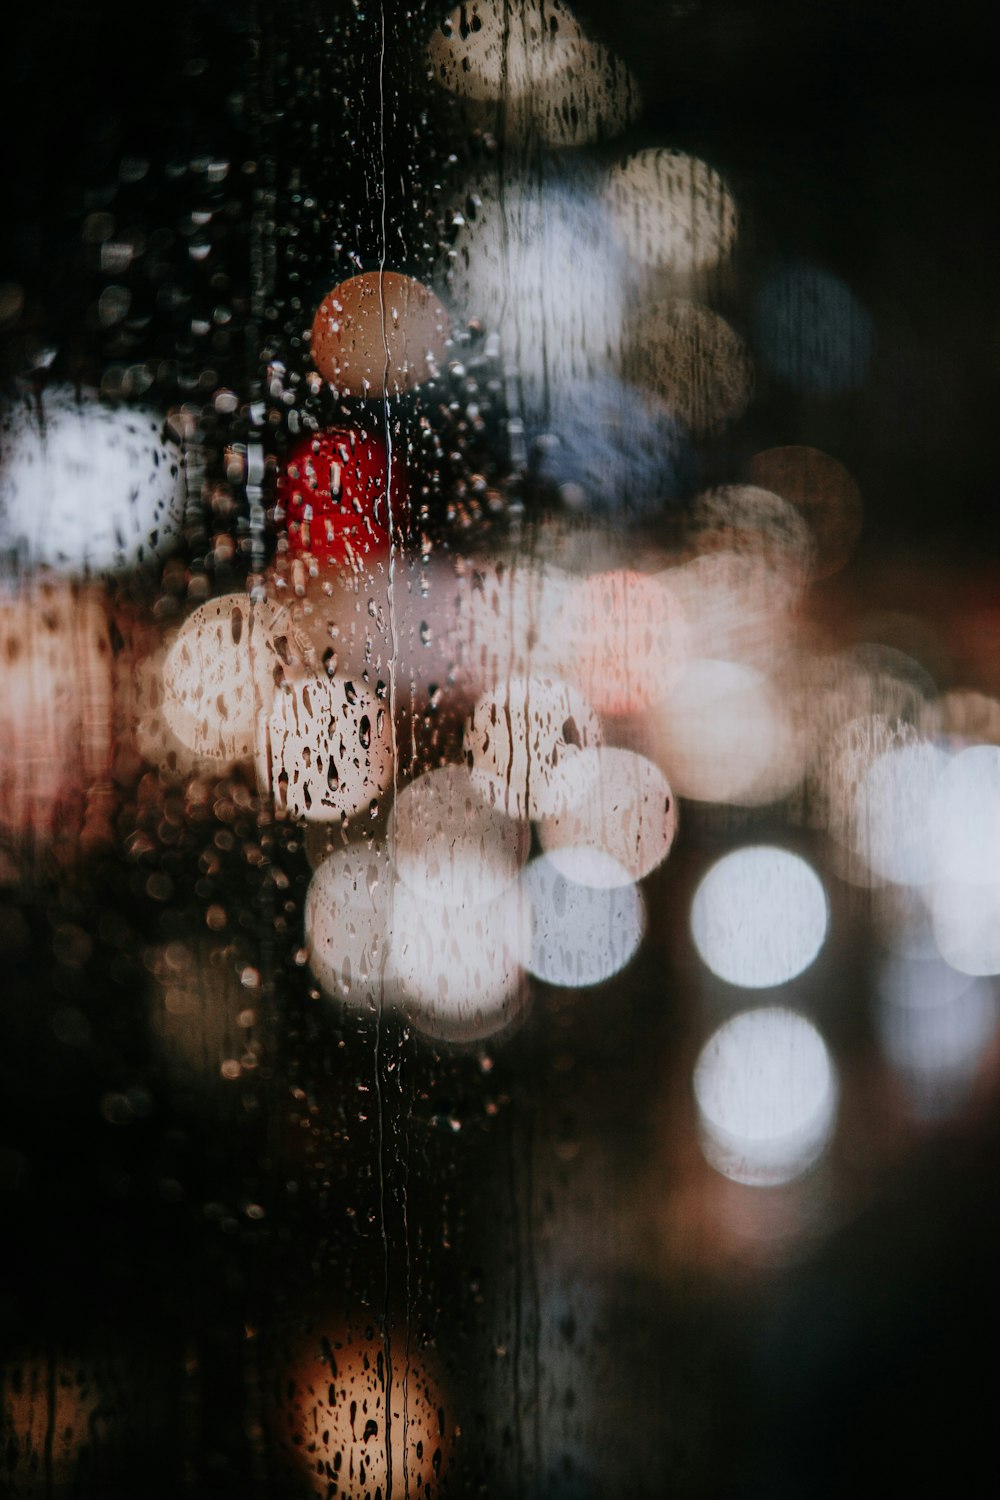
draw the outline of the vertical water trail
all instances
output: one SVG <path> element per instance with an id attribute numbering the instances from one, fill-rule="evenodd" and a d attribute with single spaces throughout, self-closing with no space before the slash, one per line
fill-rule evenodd
<path id="1" fill-rule="evenodd" d="M 393 455 L 389 393 L 390 352 L 387 339 L 384 282 L 387 249 L 386 222 L 385 111 L 386 0 L 381 0 L 378 73 L 378 190 L 380 195 L 379 286 L 380 323 L 384 350 L 382 393 L 386 451 L 386 502 L 389 537 L 386 675 L 393 788 L 395 799 L 397 778 L 395 714 L 395 631 L 394 602 L 395 522 L 392 505 Z M 392 889 L 390 884 L 386 941 L 383 946 L 377 1002 L 374 1069 L 378 1125 L 377 1135 L 379 1215 L 384 1265 L 383 1298 L 381 1326 L 385 1373 L 386 1500 L 393 1500 L 392 1451 L 392 1397 L 393 1387 L 391 1337 L 389 1318 L 390 1280 L 390 1254 L 386 1220 L 385 1179 L 385 1106 L 381 1076 L 381 1038 L 385 991 L 385 970 L 393 917 Z M 406 1435 L 404 1414 L 403 1465 L 406 1474 Z"/>

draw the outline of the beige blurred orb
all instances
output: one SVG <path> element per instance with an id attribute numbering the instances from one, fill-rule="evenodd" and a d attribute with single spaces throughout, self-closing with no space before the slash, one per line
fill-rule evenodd
<path id="1" fill-rule="evenodd" d="M 523 1009 L 526 998 L 522 984 L 522 958 L 527 937 L 527 916 L 519 885 L 509 886 L 489 899 L 476 901 L 461 893 L 446 903 L 421 896 L 400 882 L 393 893 L 392 931 L 388 969 L 390 991 L 395 1001 L 404 1006 L 419 1031 L 445 1042 L 470 1043 L 509 1029 Z M 465 873 L 465 886 L 474 891 L 476 855 L 467 849 L 456 861 L 454 874 Z"/>
<path id="2" fill-rule="evenodd" d="M 680 670 L 688 654 L 689 634 L 684 612 L 667 575 L 648 575 L 625 569 L 593 575 L 575 582 L 568 620 L 572 623 L 563 664 L 565 677 L 577 684 L 598 713 L 619 716 L 645 711 L 661 697 L 666 685 Z"/>
<path id="3" fill-rule="evenodd" d="M 562 765 L 553 777 L 552 793 L 558 809 L 539 821 L 539 839 L 554 865 L 567 878 L 581 884 L 614 885 L 643 879 L 668 856 L 677 828 L 676 801 L 665 776 L 652 762 L 630 749 L 604 746 L 587 750 Z M 595 863 L 580 857 L 580 850 L 597 851 L 611 858 Z"/>
<path id="4" fill-rule="evenodd" d="M 676 150 L 662 148 L 639 151 L 611 171 L 605 191 L 614 227 L 635 260 L 652 267 L 662 267 L 681 275 L 712 268 L 730 253 L 737 234 L 738 218 L 735 203 L 721 176 L 704 161 Z"/>
<path id="5" fill-rule="evenodd" d="M 774 684 L 753 667 L 723 660 L 699 659 L 689 663 L 658 706 L 655 731 L 660 754 L 673 789 L 682 796 L 699 801 L 738 805 L 763 805 L 781 798 L 793 789 L 802 773 L 801 748 Z"/>
<path id="6" fill-rule="evenodd" d="M 225 761 L 249 758 L 254 754 L 257 714 L 270 705 L 276 680 L 281 678 L 288 660 L 283 651 L 279 609 L 269 602 L 255 603 L 245 594 L 231 594 L 201 605 L 185 621 L 164 657 L 163 719 L 170 730 L 196 756 Z"/>
<path id="7" fill-rule="evenodd" d="M 456 1435 L 455 1420 L 439 1381 L 421 1355 L 400 1335 L 385 1341 L 373 1329 L 370 1333 L 340 1333 L 301 1349 L 286 1369 L 275 1373 L 276 1408 L 271 1411 L 272 1424 L 285 1452 L 316 1495 L 341 1500 L 372 1500 L 377 1494 L 433 1500 L 439 1494 Z"/>
<path id="8" fill-rule="evenodd" d="M 535 138 L 555 146 L 579 146 L 618 133 L 637 115 L 641 101 L 637 85 L 622 62 L 605 46 L 589 39 L 570 9 L 559 0 L 477 0 L 454 9 L 429 39 L 427 54 L 432 75 L 441 88 L 469 102 L 482 120 L 511 142 Z"/>
<path id="9" fill-rule="evenodd" d="M 704 306 L 677 298 L 649 303 L 640 309 L 624 359 L 625 377 L 656 392 L 696 435 L 713 435 L 743 413 L 753 390 L 753 366 L 747 347 L 731 326 L 720 316 Z"/>
<path id="10" fill-rule="evenodd" d="M 311 339 L 312 357 L 321 376 L 343 396 L 359 397 L 399 396 L 435 376 L 446 354 L 450 333 L 450 320 L 440 300 L 425 286 L 411 277 L 392 271 L 364 272 L 339 284 L 323 299 L 314 317 Z"/>
<path id="11" fill-rule="evenodd" d="M 801 598 L 802 573 L 770 565 L 758 552 L 708 551 L 679 567 L 667 570 L 663 575 L 687 621 L 689 657 L 729 660 L 769 669 L 788 650 L 795 635 L 794 612 Z"/>
<path id="12" fill-rule="evenodd" d="M 360 680 L 324 676 L 286 680 L 275 691 L 270 711 L 263 711 L 259 720 L 257 763 L 260 785 L 272 796 L 276 815 L 306 822 L 328 822 L 377 811 L 378 802 L 392 785 L 394 767 L 391 718 L 386 704 Z"/>
<path id="13" fill-rule="evenodd" d="M 556 679 L 542 676 L 529 678 L 511 677 L 479 698 L 465 727 L 463 749 L 474 781 L 486 797 L 512 817 L 534 819 L 554 809 L 551 783 L 560 763 L 603 740 L 597 714 L 576 687 Z"/>
<path id="14" fill-rule="evenodd" d="M 421 898 L 446 904 L 465 899 L 474 903 L 491 899 L 512 884 L 528 855 L 531 835 L 526 822 L 512 818 L 487 800 L 464 766 L 444 766 L 421 775 L 397 794 L 389 832 L 389 845 L 400 879 Z"/>
<path id="15" fill-rule="evenodd" d="M 315 868 L 305 899 L 304 928 L 311 970 L 326 994 L 356 1004 L 374 1003 L 381 997 L 392 909 L 394 876 L 386 850 L 377 845 L 359 844 L 333 853 Z"/>

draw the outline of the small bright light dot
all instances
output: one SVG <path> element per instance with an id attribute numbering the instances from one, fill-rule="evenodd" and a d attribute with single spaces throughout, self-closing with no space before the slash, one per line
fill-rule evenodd
<path id="1" fill-rule="evenodd" d="M 522 874 L 521 885 L 530 918 L 530 941 L 524 966 L 537 977 L 560 987 L 585 987 L 602 982 L 624 968 L 638 950 L 645 928 L 645 908 L 641 893 L 621 870 L 612 886 L 605 875 L 603 887 L 580 885 L 567 878 L 548 855 L 534 860 Z M 579 867 L 566 850 L 570 868 Z"/>
<path id="2" fill-rule="evenodd" d="M 833 1133 L 838 1089 L 833 1066 L 825 1043 L 816 1028 L 802 1016 L 786 1008 L 770 1007 L 743 1012 L 721 1026 L 702 1049 L 694 1073 L 694 1090 L 700 1116 L 703 1149 L 710 1164 L 733 1181 L 768 1187 L 792 1181 L 816 1162 Z"/>
<path id="3" fill-rule="evenodd" d="M 492 898 L 514 881 L 529 852 L 530 836 L 526 822 L 514 820 L 486 801 L 465 767 L 449 766 L 427 772 L 397 793 L 388 840 L 399 877 L 422 898 L 449 904 L 465 899 L 474 904 Z"/>
<path id="4" fill-rule="evenodd" d="M 768 846 L 749 846 L 731 852 L 715 863 L 702 880 L 692 902 L 691 929 L 695 945 L 706 966 L 718 977 L 740 987 L 760 988 L 784 984 L 803 972 L 815 959 L 827 935 L 828 905 L 823 886 L 812 868 L 800 857 L 784 849 Z"/>

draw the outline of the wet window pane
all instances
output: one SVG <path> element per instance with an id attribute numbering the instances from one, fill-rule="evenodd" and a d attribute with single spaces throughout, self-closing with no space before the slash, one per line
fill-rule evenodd
<path id="1" fill-rule="evenodd" d="M 112 1 L 18 14 L 8 36 L 6 197 L 0 273 L 0 1163 L 6 1273 L 0 1298 L 0 1492 L 17 1500 L 124 1495 L 572 1500 L 820 1494 L 968 1482 L 987 1454 L 992 1398 L 1000 875 L 1000 693 L 992 435 L 997 382 L 990 92 L 973 8 L 747 5 L 721 0 L 617 6 L 598 0 L 178 5 L 154 14 Z"/>

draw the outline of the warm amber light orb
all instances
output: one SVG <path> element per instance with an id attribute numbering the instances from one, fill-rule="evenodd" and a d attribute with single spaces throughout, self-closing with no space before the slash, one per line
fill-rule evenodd
<path id="1" fill-rule="evenodd" d="M 361 1334 L 345 1333 L 329 1338 L 319 1337 L 298 1351 L 275 1385 L 280 1404 L 273 1421 L 301 1473 L 310 1477 L 316 1495 L 335 1495 L 338 1500 L 364 1500 L 368 1497 L 410 1496 L 412 1500 L 430 1500 L 438 1495 L 456 1431 L 452 1413 L 421 1355 L 399 1334 L 385 1339 L 374 1329 Z"/>
<path id="2" fill-rule="evenodd" d="M 450 318 L 438 298 L 419 281 L 396 272 L 365 272 L 338 285 L 325 297 L 317 310 L 312 327 L 311 350 L 318 371 L 342 396 L 368 398 L 404 394 L 434 376 L 444 358 L 450 332 Z"/>

